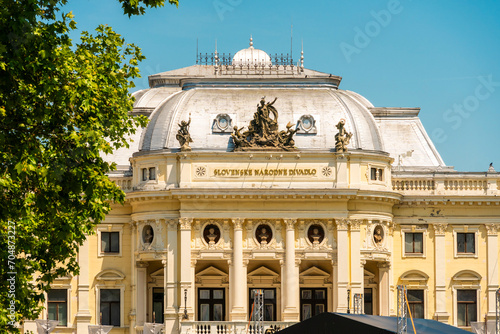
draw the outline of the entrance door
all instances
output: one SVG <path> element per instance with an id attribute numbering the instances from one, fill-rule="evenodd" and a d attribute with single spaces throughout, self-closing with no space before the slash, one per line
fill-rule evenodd
<path id="1" fill-rule="evenodd" d="M 164 289 L 162 288 L 153 288 L 153 297 L 152 295 L 153 303 L 153 308 L 152 308 L 154 316 L 154 322 L 157 323 L 164 323 Z"/>
<path id="2" fill-rule="evenodd" d="M 371 315 L 373 315 L 373 289 L 371 288 L 365 288 L 364 291 L 364 299 L 363 297 L 364 303 L 364 314 Z"/>
<path id="3" fill-rule="evenodd" d="M 305 320 L 321 313 L 326 312 L 327 308 L 327 288 L 301 288 L 300 293 L 301 321 Z"/>
<path id="4" fill-rule="evenodd" d="M 224 321 L 225 317 L 225 289 L 221 288 L 198 288 L 198 321 Z"/>
<path id="5" fill-rule="evenodd" d="M 263 308 L 264 316 L 264 321 L 276 321 L 276 288 L 266 288 L 262 289 L 250 288 L 249 291 L 249 315 L 251 315 L 251 320 L 256 320 L 256 308 L 254 305 L 254 300 L 255 294 L 254 290 L 262 290 L 264 299 L 264 310 Z"/>

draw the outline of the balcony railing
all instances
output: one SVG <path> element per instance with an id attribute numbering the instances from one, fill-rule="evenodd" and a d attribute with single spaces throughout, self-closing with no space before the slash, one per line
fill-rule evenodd
<path id="1" fill-rule="evenodd" d="M 434 176 L 430 175 L 426 177 L 422 176 L 407 176 L 393 175 L 392 180 L 392 187 L 394 191 L 407 195 L 444 195 L 473 196 L 496 195 L 500 194 L 500 177 L 496 175 L 486 175 L 466 175 L 462 176 L 448 175 L 438 175 Z"/>
<path id="2" fill-rule="evenodd" d="M 209 321 L 205 322 L 201 321 L 183 321 L 180 325 L 181 327 L 180 334 L 255 334 L 259 333 L 253 322 L 219 322 Z M 274 332 L 288 327 L 296 323 L 294 322 L 282 322 L 266 321 L 262 322 L 264 330 L 263 333 L 270 329 Z"/>
<path id="3" fill-rule="evenodd" d="M 121 188 L 125 193 L 129 192 L 133 190 L 132 183 L 132 177 L 118 177 L 110 176 L 110 180 L 111 180 Z"/>

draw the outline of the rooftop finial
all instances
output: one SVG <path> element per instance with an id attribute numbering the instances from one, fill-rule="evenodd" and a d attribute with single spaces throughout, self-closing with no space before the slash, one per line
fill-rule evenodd
<path id="1" fill-rule="evenodd" d="M 301 56 L 300 58 L 301 68 L 303 72 L 304 66 L 304 57 L 303 44 L 303 40 L 300 42 L 302 43 L 301 50 Z"/>
<path id="2" fill-rule="evenodd" d="M 253 48 L 253 39 L 251 34 L 250 40 L 250 44 L 249 42 L 250 48 Z"/>

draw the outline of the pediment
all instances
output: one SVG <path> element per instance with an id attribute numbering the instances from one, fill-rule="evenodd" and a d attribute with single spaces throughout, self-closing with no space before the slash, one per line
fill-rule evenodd
<path id="1" fill-rule="evenodd" d="M 428 275 L 418 270 L 412 270 L 403 274 L 400 278 L 401 280 L 408 281 L 427 281 L 429 277 Z"/>
<path id="2" fill-rule="evenodd" d="M 152 273 L 151 272 L 151 277 L 155 278 L 159 277 L 163 277 L 164 275 L 164 270 L 165 269 L 161 268 L 157 270 Z"/>
<path id="3" fill-rule="evenodd" d="M 125 277 L 125 275 L 121 272 L 117 270 L 102 270 L 96 277 L 96 279 L 102 281 L 110 281 L 123 280 Z"/>
<path id="4" fill-rule="evenodd" d="M 280 275 L 279 274 L 264 266 L 262 266 L 258 268 L 249 273 L 248 276 L 254 277 L 257 276 L 261 277 L 266 276 L 276 277 Z"/>
<path id="5" fill-rule="evenodd" d="M 331 275 L 315 266 L 313 266 L 303 271 L 299 276 L 302 277 L 328 277 Z"/>
<path id="6" fill-rule="evenodd" d="M 365 269 L 364 270 L 364 277 L 366 278 L 373 279 L 375 278 L 375 274 L 374 274 L 371 272 Z"/>
<path id="7" fill-rule="evenodd" d="M 201 271 L 197 274 L 195 275 L 198 277 L 225 277 L 229 275 L 213 266 L 211 266 Z"/>
<path id="8" fill-rule="evenodd" d="M 481 280 L 481 276 L 477 273 L 473 271 L 469 270 L 464 270 L 459 272 L 453 276 L 453 280 L 458 281 L 479 281 Z"/>

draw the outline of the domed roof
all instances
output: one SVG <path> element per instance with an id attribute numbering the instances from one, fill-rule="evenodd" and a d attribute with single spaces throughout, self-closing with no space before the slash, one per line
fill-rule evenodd
<path id="1" fill-rule="evenodd" d="M 250 44 L 249 48 L 238 51 L 233 58 L 232 65 L 240 66 L 241 65 L 245 66 L 250 65 L 258 65 L 262 66 L 263 65 L 267 66 L 272 64 L 270 56 L 265 52 L 261 50 L 253 48 L 253 40 L 251 36 L 250 40 Z"/>

